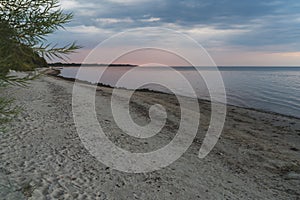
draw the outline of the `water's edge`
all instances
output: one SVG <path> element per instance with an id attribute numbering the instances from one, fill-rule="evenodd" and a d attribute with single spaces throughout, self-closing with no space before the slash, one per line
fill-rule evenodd
<path id="1" fill-rule="evenodd" d="M 60 74 L 60 70 L 58 69 L 51 69 L 52 71 L 53 72 L 49 71 L 48 72 L 44 74 L 46 75 L 58 78 L 64 80 L 72 82 L 79 82 L 83 84 L 92 85 L 96 85 L 100 87 L 113 88 L 122 89 L 131 90 L 124 87 L 114 87 L 110 85 L 101 83 L 94 84 L 90 82 L 81 80 L 74 78 L 70 78 L 61 76 Z M 281 113 L 265 110 L 251 107 L 247 107 L 235 105 L 228 103 L 226 103 L 227 106 L 245 109 L 268 114 L 285 117 L 293 119 L 300 119 L 300 117 L 295 116 Z M 172 95 L 166 92 L 153 90 L 146 88 L 142 88 L 144 89 L 137 89 L 134 91 L 144 92 L 159 93 L 167 95 Z M 198 98 L 199 101 L 206 102 L 211 102 L 211 101 L 206 99 Z M 187 98 L 191 98 L 193 97 L 189 97 Z"/>

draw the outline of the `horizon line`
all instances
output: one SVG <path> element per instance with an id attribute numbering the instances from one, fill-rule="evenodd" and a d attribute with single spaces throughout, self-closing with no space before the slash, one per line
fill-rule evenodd
<path id="1" fill-rule="evenodd" d="M 53 63 L 48 63 L 49 66 L 65 66 L 63 65 L 70 66 L 78 66 L 82 65 L 99 66 L 133 66 L 138 67 L 136 66 L 145 67 L 164 67 L 162 66 L 157 65 L 149 66 L 142 66 L 137 64 L 125 63 L 114 63 L 110 64 L 100 63 L 72 63 L 74 62 L 68 63 L 57 62 Z M 204 66 L 200 65 L 194 67 L 300 67 L 300 65 L 223 65 L 209 66 Z M 193 67 L 192 65 L 188 66 L 176 65 L 172 65 L 169 67 Z"/>

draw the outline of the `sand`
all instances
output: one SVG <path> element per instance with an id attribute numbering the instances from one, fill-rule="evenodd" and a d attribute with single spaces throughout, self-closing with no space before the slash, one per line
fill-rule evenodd
<path id="1" fill-rule="evenodd" d="M 15 104 L 23 106 L 23 111 L 8 125 L 9 131 L 0 134 L 0 199 L 300 199 L 300 119 L 277 114 L 248 109 L 229 106 L 224 130 L 216 146 L 210 154 L 202 160 L 197 157 L 202 140 L 208 125 L 210 114 L 210 103 L 206 101 L 199 101 L 201 112 L 200 128 L 193 143 L 183 156 L 169 166 L 160 170 L 148 173 L 133 174 L 116 171 L 98 161 L 86 150 L 77 134 L 72 115 L 72 96 L 73 82 L 49 76 L 42 76 L 30 83 L 28 88 L 11 86 L 1 91 L 1 96 L 9 96 L 15 98 Z M 158 102 L 164 105 L 170 113 L 167 125 L 162 132 L 146 141 L 138 141 L 126 136 L 116 126 L 112 118 L 110 108 L 102 104 L 110 100 L 111 88 L 98 87 L 96 104 L 98 119 L 112 141 L 122 147 L 131 150 L 141 151 L 157 149 L 168 143 L 173 137 L 179 122 L 179 113 L 176 99 L 173 95 L 149 92 L 136 92 L 132 99 L 131 108 L 132 116 L 137 123 L 147 123 L 148 106 Z"/>

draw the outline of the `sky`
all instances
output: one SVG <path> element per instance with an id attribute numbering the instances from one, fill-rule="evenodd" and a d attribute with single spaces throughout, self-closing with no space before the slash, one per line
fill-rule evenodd
<path id="1" fill-rule="evenodd" d="M 74 16 L 73 20 L 65 26 L 66 30 L 61 30 L 50 36 L 48 40 L 55 43 L 64 44 L 74 41 L 84 47 L 75 54 L 69 56 L 69 62 L 83 62 L 90 51 L 102 42 L 121 32 L 139 29 L 145 31 L 133 31 L 131 35 L 118 44 L 115 42 L 113 47 L 106 46 L 106 51 L 115 52 L 114 48 L 127 46 L 129 47 L 136 43 L 141 46 L 172 44 L 184 49 L 192 55 L 194 50 L 182 42 L 175 41 L 166 34 L 159 34 L 145 37 L 147 28 L 155 28 L 170 29 L 189 36 L 203 47 L 209 54 L 217 65 L 224 66 L 300 66 L 300 0 L 196 0 L 61 0 L 61 7 L 67 12 L 73 12 Z M 126 62 L 134 64 L 145 64 L 141 55 L 137 57 L 127 57 Z M 180 63 L 170 62 L 169 65 L 180 65 Z M 99 63 L 106 61 L 99 59 Z"/>

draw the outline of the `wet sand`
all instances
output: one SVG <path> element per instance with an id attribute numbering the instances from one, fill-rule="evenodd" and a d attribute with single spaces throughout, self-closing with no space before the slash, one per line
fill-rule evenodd
<path id="1" fill-rule="evenodd" d="M 13 97 L 17 105 L 23 106 L 23 110 L 16 119 L 9 124 L 9 131 L 0 134 L 0 196 L 4 199 L 299 199 L 300 193 L 300 119 L 277 114 L 242 108 L 229 106 L 225 126 L 221 137 L 212 152 L 202 160 L 198 158 L 199 148 L 208 127 L 210 116 L 210 102 L 204 101 L 199 101 L 201 117 L 198 133 L 193 143 L 180 159 L 163 169 L 149 173 L 132 174 L 120 172 L 110 168 L 95 159 L 84 147 L 76 131 L 72 114 L 72 96 L 73 82 L 49 76 L 43 76 L 32 81 L 29 88 L 15 87 L 11 86 L 1 91 L 1 95 Z M 131 107 L 132 117 L 137 123 L 144 124 L 148 122 L 148 107 L 155 103 L 161 103 L 169 113 L 167 123 L 162 132 L 146 141 L 134 139 L 125 135 L 115 124 L 109 107 L 103 106 L 105 102 L 109 102 L 112 88 L 98 87 L 96 105 L 98 119 L 111 141 L 123 148 L 136 151 L 148 151 L 159 148 L 171 141 L 178 128 L 180 116 L 178 103 L 173 95 L 144 91 L 136 92 L 132 98 Z"/>

